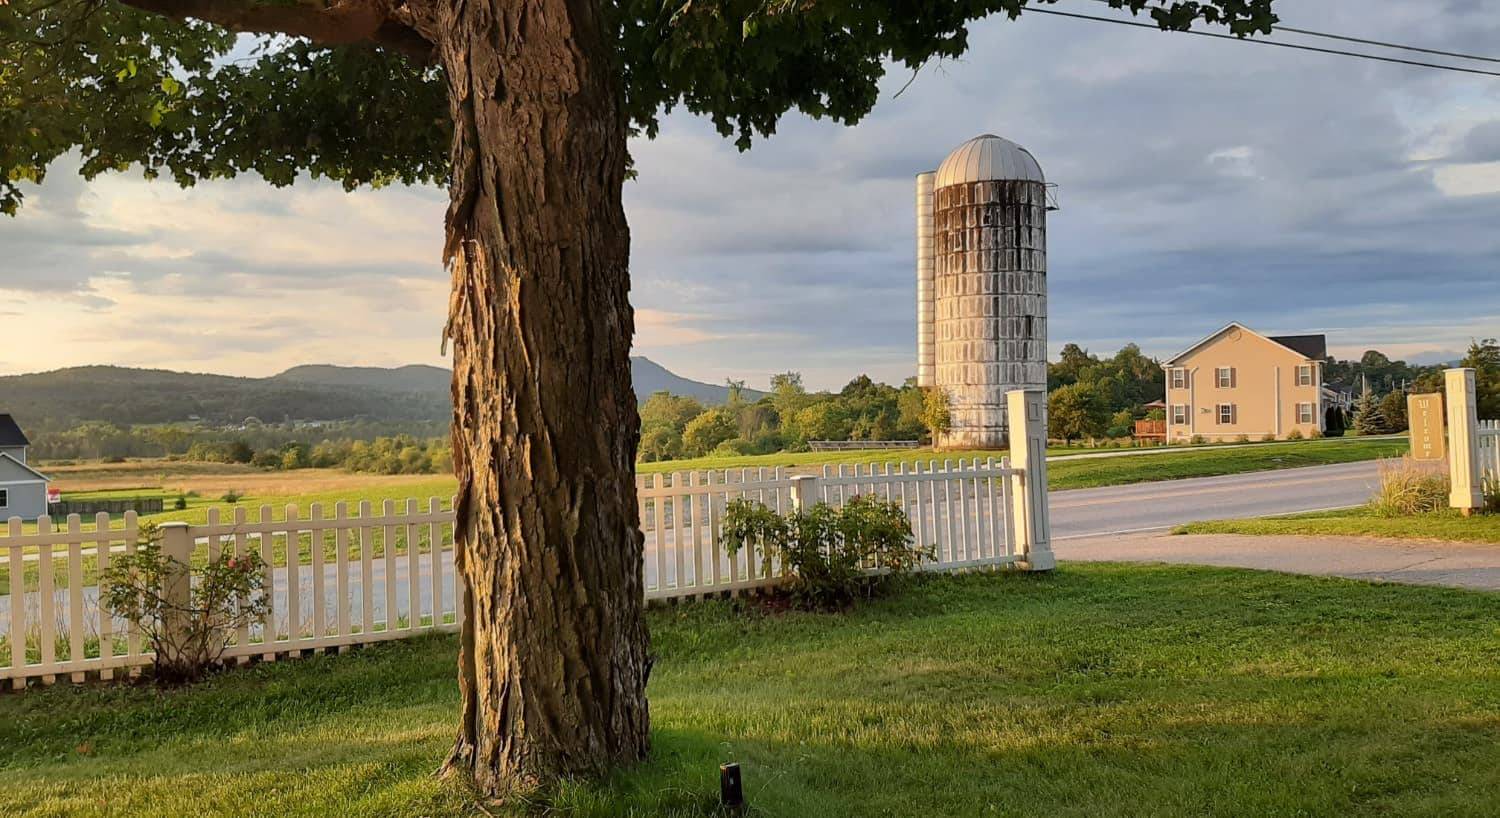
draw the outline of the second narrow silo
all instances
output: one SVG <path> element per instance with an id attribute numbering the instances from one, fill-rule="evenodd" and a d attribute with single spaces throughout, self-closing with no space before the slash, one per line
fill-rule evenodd
<path id="1" fill-rule="evenodd" d="M 1012 141 L 985 134 L 960 145 L 941 163 L 932 182 L 932 336 L 933 384 L 948 393 L 952 429 L 937 442 L 947 448 L 998 448 L 1007 444 L 1006 391 L 1024 388 L 1046 389 L 1047 379 L 1046 215 L 1048 208 L 1047 183 L 1040 167 L 1030 153 Z"/>

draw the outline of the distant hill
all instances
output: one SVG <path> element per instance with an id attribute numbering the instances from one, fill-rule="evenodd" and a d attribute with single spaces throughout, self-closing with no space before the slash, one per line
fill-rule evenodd
<path id="1" fill-rule="evenodd" d="M 443 421 L 451 417 L 448 369 L 418 365 L 391 368 L 303 365 L 264 379 L 109 366 L 84 366 L 16 376 L 0 376 L 0 412 L 13 413 L 25 428 L 54 427 L 98 420 L 126 425 L 180 422 L 195 418 L 211 423 L 232 423 L 252 417 L 268 423 L 295 420 Z M 633 378 L 639 400 L 661 389 L 696 397 L 708 404 L 727 400 L 727 388 L 682 378 L 644 357 L 632 358 Z M 763 393 L 746 390 L 746 400 L 754 400 Z"/>
<path id="2" fill-rule="evenodd" d="M 446 393 L 450 390 L 451 371 L 445 368 L 423 365 L 410 365 L 394 368 L 366 367 L 349 367 L 329 365 L 302 365 L 287 370 L 274 376 L 270 380 L 294 383 L 306 383 L 362 387 L 399 392 L 407 391 L 416 392 L 432 391 Z"/>
<path id="3" fill-rule="evenodd" d="M 705 404 L 722 404 L 728 400 L 728 385 L 715 385 L 695 381 L 679 376 L 647 358 L 637 356 L 631 358 L 633 384 L 638 400 L 643 401 L 656 392 L 665 390 L 677 395 L 693 396 Z M 745 388 L 742 395 L 747 402 L 757 400 L 767 393 Z"/>

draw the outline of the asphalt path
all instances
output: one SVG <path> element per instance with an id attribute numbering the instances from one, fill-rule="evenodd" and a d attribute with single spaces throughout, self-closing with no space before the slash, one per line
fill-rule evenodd
<path id="1" fill-rule="evenodd" d="M 1379 461 L 1362 462 L 1222 476 L 1136 484 L 1125 486 L 1051 492 L 1050 501 L 1053 540 L 1058 540 L 1163 529 L 1185 523 L 1213 519 L 1246 518 L 1352 506 L 1366 502 L 1378 484 Z"/>

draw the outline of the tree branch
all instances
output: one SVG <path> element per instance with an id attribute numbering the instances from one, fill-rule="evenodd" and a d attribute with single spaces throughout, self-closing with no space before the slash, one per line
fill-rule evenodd
<path id="1" fill-rule="evenodd" d="M 433 45 L 413 29 L 389 17 L 383 4 L 375 0 L 338 0 L 327 6 L 289 5 L 263 5 L 243 0 L 119 0 L 125 5 L 180 20 L 195 19 L 215 24 L 235 32 L 267 34 L 283 34 L 305 38 L 317 44 L 333 46 L 369 42 L 398 51 L 424 64 L 432 61 Z"/>

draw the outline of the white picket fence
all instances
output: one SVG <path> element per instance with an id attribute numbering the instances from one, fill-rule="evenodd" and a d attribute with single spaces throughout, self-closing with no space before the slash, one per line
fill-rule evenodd
<path id="1" fill-rule="evenodd" d="M 204 525 L 168 524 L 163 529 L 163 551 L 181 561 L 257 552 L 265 562 L 271 611 L 231 636 L 228 658 L 269 660 L 311 649 L 336 648 L 458 628 L 451 505 L 432 498 L 423 507 L 417 502 L 324 506 L 262 508 L 254 519 L 240 506 L 227 515 L 211 508 Z M 646 599 L 664 599 L 739 591 L 777 583 L 780 569 L 750 547 L 730 556 L 720 545 L 721 521 L 729 501 L 746 497 L 783 513 L 821 501 L 838 507 L 857 494 L 870 494 L 901 504 L 912 525 L 915 542 L 934 554 L 922 568 L 937 571 L 1009 565 L 1024 559 L 1038 521 L 1028 519 L 1027 471 L 1000 460 L 823 468 L 822 474 L 794 474 L 784 469 L 752 469 L 647 475 L 637 478 L 643 539 Z M 139 523 L 133 511 L 116 522 L 101 513 L 87 530 L 75 514 L 59 530 L 44 516 L 31 532 L 16 518 L 0 540 L 0 568 L 10 574 L 0 587 L 0 677 L 20 689 L 30 680 L 110 678 L 151 663 L 149 645 L 123 621 L 100 613 L 96 579 L 112 557 L 135 550 Z"/>
<path id="2" fill-rule="evenodd" d="M 1486 483 L 1500 485 L 1500 420 L 1479 420 L 1477 438 L 1480 468 Z"/>
<path id="3" fill-rule="evenodd" d="M 641 477 L 638 487 L 642 530 L 645 535 L 644 579 L 647 599 L 663 599 L 763 586 L 778 581 L 777 566 L 765 567 L 763 556 L 748 548 L 731 557 L 719 545 L 722 518 L 729 501 L 744 498 L 782 513 L 819 502 L 838 507 L 857 494 L 868 494 L 900 504 L 912 525 L 914 542 L 936 556 L 922 567 L 927 571 L 1009 565 L 1020 557 L 1018 532 L 1012 511 L 1017 493 L 1025 490 L 1023 473 L 1004 460 L 970 461 L 919 464 L 874 464 L 823 468 L 821 475 L 794 474 L 782 468 L 660 474 Z"/>
<path id="4" fill-rule="evenodd" d="M 243 662 L 256 655 L 268 659 L 304 650 L 355 645 L 456 628 L 451 506 L 433 497 L 422 509 L 415 500 L 385 502 L 378 512 L 366 501 L 354 512 L 343 502 L 333 507 L 331 516 L 317 503 L 303 516 L 298 506 L 287 506 L 279 516 L 271 506 L 263 506 L 253 522 L 243 506 L 226 516 L 217 508 L 208 510 L 204 525 L 168 524 L 163 527 L 163 551 L 182 562 L 257 552 L 263 560 L 271 605 L 267 616 L 233 633 L 226 656 Z M 126 622 L 102 613 L 98 604 L 98 575 L 120 554 L 134 552 L 138 538 L 138 517 L 131 511 L 113 525 L 107 513 L 98 515 L 86 531 L 78 515 L 70 515 L 60 530 L 45 516 L 30 533 L 19 518 L 12 518 L 0 543 L 0 569 L 8 573 L 0 598 L 0 678 L 22 688 L 28 679 L 83 681 L 93 674 L 105 679 L 152 662 L 149 646 Z"/>

